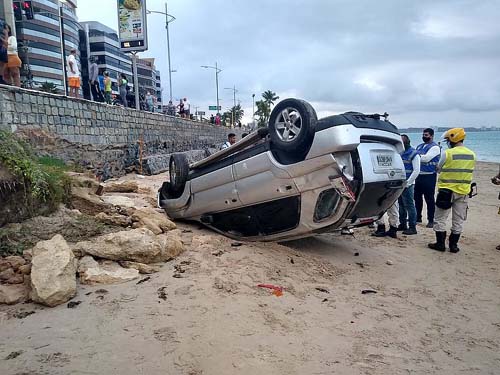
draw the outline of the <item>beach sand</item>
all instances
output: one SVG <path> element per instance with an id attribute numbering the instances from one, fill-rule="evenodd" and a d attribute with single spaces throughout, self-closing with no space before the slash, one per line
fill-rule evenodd
<path id="1" fill-rule="evenodd" d="M 479 195 L 472 199 L 459 254 L 439 253 L 427 249 L 427 243 L 434 239 L 433 230 L 418 226 L 419 235 L 392 239 L 371 237 L 369 228 L 357 229 L 354 236 L 324 235 L 281 244 L 246 243 L 231 247 L 232 241 L 195 225 L 181 224 L 189 250 L 142 284 L 132 282 L 118 285 L 80 286 L 75 300 L 83 302 L 72 310 L 63 305 L 50 309 L 31 304 L 0 306 L 0 371 L 1 375 L 40 374 L 267 374 L 499 374 L 500 368 L 500 251 L 494 249 L 500 243 L 499 188 L 489 181 L 498 171 L 498 164 L 479 162 L 476 174 Z M 273 295 L 270 290 L 257 287 L 260 282 L 284 287 L 283 296 Z M 173 278 L 175 264 L 186 270 L 180 278 Z M 23 319 L 15 318 L 15 313 L 34 311 Z M 147 180 L 155 186 L 162 182 L 160 176 Z M 5 359 L 13 352 L 20 352 L 15 358 Z M 361 294 L 367 288 L 377 292 Z M 106 289 L 108 293 L 97 293 L 97 289 Z"/>

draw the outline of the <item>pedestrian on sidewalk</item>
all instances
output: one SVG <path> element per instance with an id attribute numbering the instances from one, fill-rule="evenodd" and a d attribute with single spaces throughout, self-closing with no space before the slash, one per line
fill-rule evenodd
<path id="1" fill-rule="evenodd" d="M 69 96 L 75 98 L 79 98 L 79 91 L 81 83 L 80 74 L 78 63 L 76 58 L 77 54 L 77 50 L 75 48 L 71 48 L 70 54 L 67 58 L 67 72 L 69 88 Z"/>
<path id="2" fill-rule="evenodd" d="M 183 105 L 184 111 L 184 117 L 189 119 L 190 117 L 190 103 L 187 99 L 186 96 L 183 100 L 184 107 Z"/>
<path id="3" fill-rule="evenodd" d="M 215 117 L 215 124 L 217 125 L 221 125 L 221 118 L 220 113 L 217 113 Z"/>
<path id="4" fill-rule="evenodd" d="M 22 63 L 18 55 L 17 39 L 12 33 L 12 28 L 8 24 L 6 25 L 7 29 L 8 38 L 7 49 L 8 59 L 4 74 L 4 80 L 9 84 L 19 87 L 21 86 L 20 77 L 20 70 Z"/>
<path id="5" fill-rule="evenodd" d="M 104 74 L 104 90 L 105 102 L 108 104 L 112 104 L 112 82 L 110 77 L 109 76 L 109 72 L 105 71 Z"/>
<path id="6" fill-rule="evenodd" d="M 89 80 L 93 101 L 99 102 L 103 102 L 104 101 L 103 96 L 100 89 L 98 75 L 99 77 L 99 71 L 98 66 L 95 60 L 95 57 L 91 56 L 89 60 L 90 60 L 89 75 Z"/>
<path id="7" fill-rule="evenodd" d="M 420 157 L 418 153 L 411 145 L 409 137 L 404 134 L 401 136 L 405 149 L 405 150 L 401 155 L 405 168 L 406 178 L 405 188 L 398 200 L 399 204 L 399 216 L 400 224 L 397 230 L 402 230 L 404 235 L 413 235 L 417 234 L 416 225 L 417 216 L 414 199 L 414 184 L 416 179 L 420 172 Z"/>
<path id="8" fill-rule="evenodd" d="M 436 242 L 428 244 L 429 248 L 439 251 L 445 251 L 446 231 L 446 221 L 451 211 L 452 215 L 452 221 L 451 232 L 449 238 L 449 248 L 451 253 L 456 253 L 460 250 L 458 244 L 463 228 L 464 223 L 467 217 L 468 203 L 476 160 L 476 156 L 473 151 L 464 146 L 464 142 L 466 135 L 464 128 L 454 128 L 447 131 L 444 136 L 447 142 L 449 148 L 442 154 L 437 167 L 439 173 L 438 184 L 438 193 L 436 201 L 436 211 L 434 221 L 434 229 L 436 237 Z"/>
<path id="9" fill-rule="evenodd" d="M 145 98 L 146 105 L 149 112 L 154 112 L 154 98 L 150 91 L 147 91 Z"/>
<path id="10" fill-rule="evenodd" d="M 175 110 L 175 105 L 173 105 L 172 100 L 169 100 L 167 107 L 167 112 L 166 114 L 170 116 L 174 116 L 175 118 L 175 114 L 176 108 Z"/>
<path id="11" fill-rule="evenodd" d="M 128 106 L 127 95 L 127 91 L 128 81 L 126 75 L 123 73 L 121 73 L 118 81 L 119 91 L 122 103 L 125 108 L 129 107 Z"/>
<path id="12" fill-rule="evenodd" d="M 178 112 L 181 118 L 184 118 L 184 104 L 183 99 L 180 99 L 180 101 L 177 107 L 179 108 L 179 111 Z"/>
<path id="13" fill-rule="evenodd" d="M 441 151 L 439 145 L 433 141 L 434 135 L 434 130 L 430 128 L 426 128 L 423 132 L 422 137 L 423 143 L 417 146 L 416 150 L 419 152 L 421 164 L 420 173 L 416 180 L 414 189 L 415 191 L 414 197 L 417 214 L 417 222 L 422 223 L 423 198 L 425 199 L 427 210 L 427 228 L 433 228 L 435 205 L 435 193 L 437 174 L 436 168 L 439 160 Z"/>
<path id="14" fill-rule="evenodd" d="M 4 20 L 0 17 L 0 84 L 7 84 L 4 79 L 4 73 L 6 73 L 7 66 L 8 60 L 8 32 L 7 25 Z"/>

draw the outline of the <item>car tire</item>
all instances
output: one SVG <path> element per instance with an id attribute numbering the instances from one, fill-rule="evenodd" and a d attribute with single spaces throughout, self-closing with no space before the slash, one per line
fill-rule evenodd
<path id="1" fill-rule="evenodd" d="M 292 160 L 303 159 L 311 147 L 314 136 L 317 117 L 315 110 L 308 102 L 298 99 L 291 98 L 281 101 L 276 105 L 271 113 L 268 126 L 271 140 L 272 149 L 277 150 L 282 159 Z"/>
<path id="2" fill-rule="evenodd" d="M 169 174 L 170 178 L 169 191 L 169 196 L 177 198 L 183 194 L 187 179 L 189 170 L 189 164 L 186 155 L 180 153 L 176 153 L 171 155 L 169 163 Z"/>

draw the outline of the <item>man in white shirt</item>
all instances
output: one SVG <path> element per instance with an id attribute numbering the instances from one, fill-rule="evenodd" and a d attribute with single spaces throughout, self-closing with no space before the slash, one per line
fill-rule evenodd
<path id="1" fill-rule="evenodd" d="M 184 103 L 184 117 L 189 119 L 190 117 L 190 103 L 186 98 L 183 99 Z"/>
<path id="2" fill-rule="evenodd" d="M 422 222 L 423 198 L 425 199 L 427 210 L 427 220 L 428 218 L 427 228 L 432 228 L 433 226 L 435 209 L 435 190 L 437 178 L 437 173 L 436 168 L 440 157 L 441 151 L 440 146 L 433 141 L 434 133 L 434 129 L 428 128 L 423 131 L 422 139 L 424 143 L 421 144 L 416 147 L 416 151 L 420 154 L 421 164 L 420 173 L 415 182 L 415 193 L 414 197 L 417 214 L 417 222 Z"/>
<path id="3" fill-rule="evenodd" d="M 229 147 L 235 143 L 236 141 L 236 135 L 233 133 L 229 133 L 228 136 L 228 141 L 225 142 L 221 145 L 220 150 L 225 149 Z"/>
<path id="4" fill-rule="evenodd" d="M 80 73 L 77 61 L 76 59 L 77 51 L 75 48 L 72 48 L 70 54 L 67 58 L 67 71 L 69 90 L 69 97 L 79 98 L 80 80 Z"/>

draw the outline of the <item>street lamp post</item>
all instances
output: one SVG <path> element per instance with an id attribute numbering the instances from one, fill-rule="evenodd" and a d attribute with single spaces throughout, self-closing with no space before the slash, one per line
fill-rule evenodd
<path id="1" fill-rule="evenodd" d="M 255 94 L 252 94 L 253 103 L 252 106 L 252 131 L 255 130 L 255 109 L 254 111 L 255 103 Z"/>
<path id="2" fill-rule="evenodd" d="M 233 102 L 232 119 L 232 126 L 235 127 L 235 118 L 234 120 L 235 115 L 234 110 L 235 112 L 236 102 L 235 95 L 238 90 L 237 91 L 234 85 L 233 88 L 223 88 L 227 90 L 232 90 L 233 92 Z"/>
<path id="3" fill-rule="evenodd" d="M 171 101 L 173 97 L 172 90 L 172 77 L 171 73 L 176 71 L 171 69 L 170 45 L 169 38 L 169 23 L 173 22 L 176 18 L 168 13 L 167 1 L 166 3 L 165 1 L 165 12 L 147 10 L 147 14 L 151 14 L 153 13 L 165 15 L 165 24 L 167 40 L 167 55 L 168 59 L 169 81 L 169 93 L 170 99 Z"/>
<path id="4" fill-rule="evenodd" d="M 223 70 L 221 69 L 219 69 L 216 61 L 215 66 L 211 66 L 203 65 L 200 67 L 204 68 L 213 69 L 215 70 L 216 88 L 216 98 L 217 104 L 216 102 L 217 109 L 217 113 L 219 113 L 219 107 L 220 109 L 219 102 L 219 94 L 218 77 L 219 73 Z"/>

